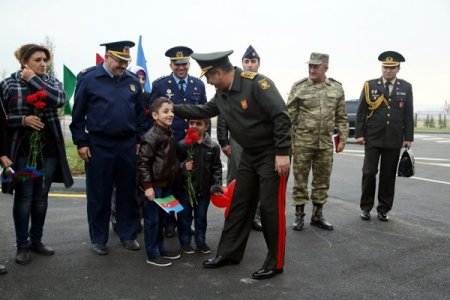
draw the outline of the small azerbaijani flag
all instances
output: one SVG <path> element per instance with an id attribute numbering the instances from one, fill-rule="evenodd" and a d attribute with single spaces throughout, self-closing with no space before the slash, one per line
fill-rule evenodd
<path id="1" fill-rule="evenodd" d="M 177 213 L 183 210 L 183 207 L 179 202 L 173 195 L 171 195 L 164 198 L 155 198 L 155 200 L 154 200 L 164 211 L 168 213 L 172 211 Z"/>

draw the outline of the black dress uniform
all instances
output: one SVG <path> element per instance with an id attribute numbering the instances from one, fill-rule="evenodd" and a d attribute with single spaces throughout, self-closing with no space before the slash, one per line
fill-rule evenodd
<path id="1" fill-rule="evenodd" d="M 126 69 L 122 76 L 113 78 L 105 69 L 103 62 L 98 65 L 85 70 L 78 75 L 75 93 L 72 122 L 70 126 L 74 143 L 80 148 L 89 147 L 91 156 L 86 164 L 87 207 L 90 237 L 92 244 L 106 244 L 108 240 L 109 226 L 109 221 L 111 213 L 111 196 L 114 184 L 116 188 L 116 207 L 117 233 L 122 241 L 134 240 L 137 234 L 139 223 L 138 205 L 135 199 L 136 179 L 136 146 L 138 139 L 147 129 L 147 123 L 144 110 L 142 90 L 137 76 Z M 123 55 L 119 59 L 127 59 L 130 55 Z M 132 42 L 122 43 L 132 47 Z"/>
<path id="2" fill-rule="evenodd" d="M 356 138 L 365 137 L 365 155 L 364 159 L 360 207 L 363 212 L 369 212 L 373 208 L 376 188 L 376 176 L 379 164 L 380 172 L 378 190 L 378 204 L 377 211 L 385 216 L 392 208 L 395 188 L 396 172 L 400 151 L 404 141 L 413 141 L 414 128 L 413 111 L 413 96 L 411 84 L 401 79 L 395 78 L 389 92 L 385 86 L 386 79 L 380 78 L 367 81 L 360 96 L 356 124 Z M 389 51 L 381 54 L 379 60 L 383 62 L 383 66 L 397 66 L 405 59 L 398 52 Z M 371 217 L 367 214 L 365 220 Z"/>
<path id="3" fill-rule="evenodd" d="M 257 194 L 261 205 L 261 213 L 264 235 L 268 249 L 268 253 L 263 268 L 278 273 L 282 271 L 284 263 L 285 237 L 285 199 L 279 199 L 280 178 L 275 170 L 275 155 L 287 156 L 290 152 L 291 142 L 291 123 L 285 103 L 274 84 L 270 79 L 260 74 L 249 72 L 244 72 L 235 66 L 235 74 L 231 89 L 224 91 L 218 90 L 212 100 L 204 105 L 175 105 L 174 110 L 176 115 L 192 118 L 209 118 L 221 114 L 227 123 L 232 136 L 243 148 L 233 197 L 228 216 L 225 222 L 217 253 L 218 257 L 223 257 L 231 261 L 237 262 L 242 260 L 258 201 Z M 211 54 L 211 61 L 202 58 L 202 54 L 192 55 L 202 67 L 202 75 L 211 69 L 222 64 L 221 59 L 228 61 L 228 56 L 231 51 Z M 206 261 L 203 266 L 208 267 Z"/>

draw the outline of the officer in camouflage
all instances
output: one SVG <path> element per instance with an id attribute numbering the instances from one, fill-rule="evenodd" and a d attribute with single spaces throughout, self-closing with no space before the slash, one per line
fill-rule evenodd
<path id="1" fill-rule="evenodd" d="M 287 105 L 293 128 L 293 167 L 294 177 L 293 200 L 296 218 L 292 229 L 299 231 L 303 230 L 304 224 L 304 209 L 309 200 L 308 183 L 308 177 L 312 167 L 312 185 L 311 200 L 313 204 L 313 211 L 310 224 L 326 230 L 333 230 L 333 225 L 326 221 L 322 214 L 322 209 L 327 200 L 333 160 L 333 144 L 332 137 L 334 130 L 338 130 L 340 141 L 336 146 L 336 152 L 343 151 L 348 135 L 348 126 L 343 87 L 339 82 L 325 75 L 328 69 L 329 55 L 320 53 L 312 53 L 308 62 L 309 66 L 309 77 L 294 83 L 288 99 Z"/>

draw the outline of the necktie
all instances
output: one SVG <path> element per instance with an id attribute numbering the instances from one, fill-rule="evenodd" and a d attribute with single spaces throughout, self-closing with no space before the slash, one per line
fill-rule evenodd
<path id="1" fill-rule="evenodd" d="M 180 91 L 184 92 L 185 88 L 184 90 L 185 80 L 183 79 L 182 78 L 179 82 Z"/>
<path id="2" fill-rule="evenodd" d="M 386 81 L 383 93 L 385 98 L 385 99 L 389 99 L 390 94 L 389 87 L 389 86 L 391 83 L 390 81 Z"/>

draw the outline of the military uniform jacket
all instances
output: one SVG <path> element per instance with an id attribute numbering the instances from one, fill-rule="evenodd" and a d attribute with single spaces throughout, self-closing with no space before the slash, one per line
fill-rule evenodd
<path id="1" fill-rule="evenodd" d="M 159 78 L 152 83 L 152 92 L 150 96 L 150 102 L 159 97 L 165 97 L 171 99 L 174 104 L 205 104 L 207 101 L 205 87 L 204 83 L 199 79 L 188 75 L 187 80 L 187 84 L 185 87 L 185 92 L 181 91 L 172 74 Z M 176 116 L 173 121 L 172 128 L 174 131 L 174 138 L 177 143 L 185 137 L 185 132 L 189 125 L 189 120 Z"/>
<path id="2" fill-rule="evenodd" d="M 244 72 L 239 68 L 235 67 L 235 75 L 230 91 L 217 91 L 213 99 L 206 104 L 194 106 L 184 105 L 175 105 L 174 110 L 177 115 L 190 118 L 210 118 L 215 116 L 221 114 L 227 123 L 231 134 L 236 141 L 245 149 L 256 149 L 275 146 L 277 149 L 277 155 L 288 155 L 290 150 L 291 142 L 291 122 L 288 115 L 285 103 L 273 82 L 268 78 L 261 74 L 250 72 Z"/>
<path id="3" fill-rule="evenodd" d="M 343 89 L 340 83 L 331 78 L 325 78 L 324 82 L 320 84 L 316 84 L 311 80 L 306 78 L 295 83 L 292 88 L 288 100 L 287 105 L 289 113 L 293 126 L 293 141 L 294 145 L 310 148 L 319 149 L 325 149 L 333 146 L 332 136 L 336 128 L 339 133 L 341 143 L 345 144 L 348 137 L 348 124 L 345 103 L 345 98 Z"/>
<path id="4" fill-rule="evenodd" d="M 116 138 L 136 137 L 137 144 L 140 137 L 145 132 L 148 127 L 148 121 L 145 115 L 143 104 L 143 96 L 140 84 L 137 76 L 127 70 L 120 78 L 111 78 L 104 68 L 101 62 L 96 66 L 90 68 L 80 73 L 77 78 L 77 83 L 75 93 L 72 120 L 70 127 L 74 143 L 80 148 L 88 145 L 88 133 Z"/>
<path id="5" fill-rule="evenodd" d="M 360 97 L 356 120 L 356 138 L 364 137 L 367 145 L 378 147 L 394 149 L 402 147 L 403 141 L 413 141 L 414 129 L 413 102 L 413 97 L 411 84 L 401 79 L 396 79 L 395 83 L 388 101 L 389 106 L 384 102 L 368 117 L 371 112 L 367 103 L 364 88 Z M 384 88 L 382 78 L 369 80 L 369 91 L 370 100 L 374 101 L 383 94 Z"/>

